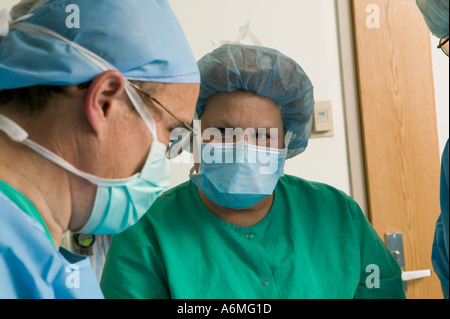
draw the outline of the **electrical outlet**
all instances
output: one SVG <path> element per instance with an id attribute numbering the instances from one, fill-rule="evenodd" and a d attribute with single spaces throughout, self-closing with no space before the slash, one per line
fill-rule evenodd
<path id="1" fill-rule="evenodd" d="M 332 109 L 332 105 L 331 101 L 318 101 L 315 105 L 313 115 L 313 124 L 310 137 L 313 138 L 331 137 L 334 136 L 334 127 Z"/>

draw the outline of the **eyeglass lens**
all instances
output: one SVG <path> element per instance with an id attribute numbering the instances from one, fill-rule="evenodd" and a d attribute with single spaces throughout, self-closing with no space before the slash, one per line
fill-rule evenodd
<path id="1" fill-rule="evenodd" d="M 441 48 L 444 53 L 448 56 L 449 56 L 449 37 L 447 36 L 445 37 L 443 37 L 440 41 L 439 48 Z"/>

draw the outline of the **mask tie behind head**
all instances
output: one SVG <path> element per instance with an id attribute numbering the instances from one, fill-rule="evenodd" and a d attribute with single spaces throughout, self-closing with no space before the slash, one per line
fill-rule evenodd
<path id="1" fill-rule="evenodd" d="M 2 37 L 6 37 L 9 33 L 10 25 L 12 21 L 11 18 L 9 11 L 7 9 L 3 9 L 5 10 L 0 11 L 0 38 Z"/>
<path id="2" fill-rule="evenodd" d="M 139 173 L 125 179 L 104 179 L 85 172 L 81 171 L 57 155 L 34 142 L 28 139 L 28 133 L 16 123 L 5 116 L 0 114 L 0 131 L 2 131 L 10 137 L 13 141 L 24 144 L 48 160 L 74 174 L 82 177 L 95 185 L 111 186 L 123 184 L 126 181 L 138 179 Z"/>
<path id="3" fill-rule="evenodd" d="M 4 10 L 0 10 L 0 39 L 7 36 L 10 32 L 11 27 L 10 29 L 11 24 L 20 22 L 32 16 L 32 14 L 26 14 L 21 16 L 13 21 L 11 15 L 10 11 L 7 9 L 2 9 Z"/>

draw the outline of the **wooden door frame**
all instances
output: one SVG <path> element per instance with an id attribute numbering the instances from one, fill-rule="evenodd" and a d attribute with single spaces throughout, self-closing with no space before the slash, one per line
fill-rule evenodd
<path id="1" fill-rule="evenodd" d="M 344 113 L 346 124 L 347 149 L 349 165 L 351 196 L 359 205 L 367 218 L 369 219 L 369 213 L 367 193 L 365 173 L 365 164 L 361 125 L 357 69 L 355 51 L 352 7 L 351 0 L 336 0 L 337 16 L 339 35 L 340 55 L 343 89 Z"/>

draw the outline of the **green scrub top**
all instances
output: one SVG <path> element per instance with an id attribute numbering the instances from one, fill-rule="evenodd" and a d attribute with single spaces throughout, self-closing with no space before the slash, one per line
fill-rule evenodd
<path id="1" fill-rule="evenodd" d="M 269 213 L 262 221 L 251 227 L 241 227 L 230 224 L 220 219 L 207 209 L 201 200 L 194 184 L 189 181 L 164 193 L 153 205 L 147 214 L 134 226 L 113 238 L 101 280 L 101 286 L 106 298 L 246 299 L 331 298 L 405 298 L 401 278 L 401 270 L 384 244 L 365 217 L 356 202 L 342 192 L 328 185 L 306 181 L 297 177 L 285 176 L 280 179 L 274 193 L 274 203 Z"/>

